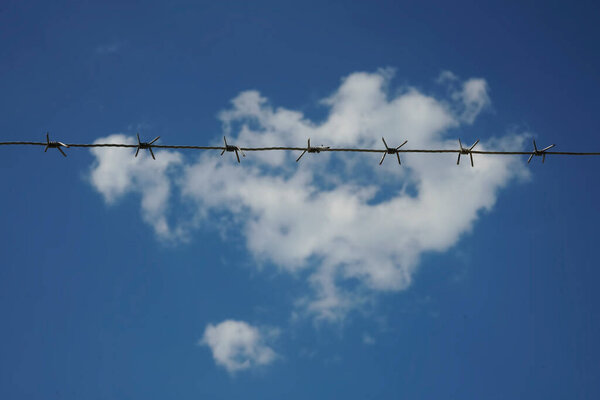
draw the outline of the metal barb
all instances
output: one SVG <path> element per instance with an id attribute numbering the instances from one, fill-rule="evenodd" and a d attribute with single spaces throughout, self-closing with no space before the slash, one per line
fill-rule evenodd
<path id="1" fill-rule="evenodd" d="M 386 148 L 386 149 L 379 163 L 381 166 L 387 154 L 396 154 L 399 165 L 401 165 L 401 161 L 399 155 L 399 149 L 407 143 L 407 139 L 400 145 L 395 148 L 391 147 L 388 146 L 384 138 L 382 136 L 382 140 Z"/>
<path id="2" fill-rule="evenodd" d="M 61 154 L 65 157 L 67 157 L 66 153 L 63 151 L 61 147 L 69 148 L 69 146 L 64 143 L 57 141 L 50 141 L 49 136 L 49 132 L 47 132 L 46 136 L 47 140 L 44 152 L 46 152 L 50 148 L 54 148 L 58 149 Z"/>
<path id="3" fill-rule="evenodd" d="M 534 150 L 529 157 L 528 161 L 528 165 L 530 163 L 534 155 L 535 156 L 542 156 L 542 163 L 545 163 L 546 151 L 556 146 L 553 144 L 541 150 L 538 150 L 535 140 L 533 140 Z"/>
<path id="4" fill-rule="evenodd" d="M 458 140 L 460 149 L 458 155 L 457 164 L 458 166 L 460 162 L 460 158 L 462 154 L 467 155 L 467 153 L 470 157 L 471 166 L 474 167 L 474 163 L 473 156 L 472 152 L 475 146 L 479 143 L 479 139 L 476 140 L 475 143 L 468 148 L 463 147 L 460 137 Z"/>
<path id="5" fill-rule="evenodd" d="M 322 146 L 311 147 L 310 140 L 310 138 L 308 138 L 307 146 L 296 160 L 297 163 L 302 157 L 305 153 L 319 153 L 322 151 L 328 150 L 331 147 L 327 146 Z"/>
<path id="6" fill-rule="evenodd" d="M 151 155 L 154 160 L 156 159 L 152 149 L 152 145 L 161 137 L 159 136 L 158 136 L 151 141 L 149 142 L 141 142 L 140 137 L 138 131 L 137 136 L 138 144 L 136 150 L 135 157 L 137 157 L 140 149 L 148 149 Z"/>
<path id="7" fill-rule="evenodd" d="M 246 156 L 242 149 L 238 146 L 230 145 L 228 145 L 225 135 L 223 138 L 225 146 L 221 153 L 221 157 L 226 151 L 229 152 L 234 152 L 236 156 L 238 163 L 242 162 L 240 160 L 239 154 L 240 152 L 244 158 Z"/>

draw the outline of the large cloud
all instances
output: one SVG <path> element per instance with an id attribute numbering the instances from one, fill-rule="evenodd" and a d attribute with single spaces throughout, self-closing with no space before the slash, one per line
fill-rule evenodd
<path id="1" fill-rule="evenodd" d="M 172 153 L 159 152 L 156 157 L 169 165 L 181 164 L 182 176 L 176 181 L 182 199 L 193 205 L 194 220 L 201 224 L 211 219 L 213 214 L 228 215 L 241 225 L 248 250 L 258 262 L 270 262 L 285 271 L 307 270 L 312 291 L 296 302 L 303 311 L 322 319 L 337 321 L 376 292 L 403 290 L 410 284 L 421 254 L 430 251 L 446 251 L 470 230 L 481 212 L 493 208 L 499 190 L 512 180 L 526 175 L 523 161 L 513 157 L 475 156 L 475 169 L 465 158 L 459 167 L 455 165 L 455 155 L 402 154 L 403 166 L 399 167 L 394 157 L 387 158 L 381 167 L 377 165 L 380 154 L 306 154 L 298 165 L 293 160 L 299 155 L 282 152 L 250 153 L 241 167 L 231 159 L 204 153 L 192 163 L 184 164 Z M 339 88 L 321 103 L 330 110 L 323 122 L 311 121 L 298 111 L 274 107 L 257 91 L 241 92 L 232 102 L 231 108 L 219 113 L 230 142 L 245 146 L 303 145 L 309 136 L 313 145 L 382 147 L 381 135 L 393 146 L 408 140 L 407 148 L 457 148 L 456 129 L 463 124 L 471 124 L 490 102 L 484 79 L 468 79 L 446 99 L 437 99 L 408 86 L 390 96 L 388 88 L 392 74 L 388 69 L 373 73 L 354 73 L 343 80 Z M 145 173 L 130 160 L 115 160 L 96 151 L 97 163 L 93 172 L 113 167 L 133 178 Z M 503 138 L 482 140 L 477 149 L 521 149 L 523 136 L 508 135 Z M 111 198 L 110 184 L 93 183 L 107 199 Z M 168 185 L 168 174 L 156 173 L 156 185 Z M 168 197 L 163 196 L 161 206 L 152 208 L 164 214 Z M 153 225 L 158 234 L 165 235 L 165 230 Z M 143 187 L 133 188 L 144 196 Z M 106 167 L 108 161 L 117 163 Z"/>
<path id="2" fill-rule="evenodd" d="M 228 372 L 232 373 L 254 367 L 268 365 L 277 359 L 277 355 L 273 349 L 265 343 L 279 333 L 276 329 L 261 330 L 243 321 L 230 320 L 226 320 L 216 325 L 208 324 L 205 330 L 203 337 L 199 342 L 199 344 L 208 346 L 211 350 L 214 359 L 217 364 L 225 368 Z"/>

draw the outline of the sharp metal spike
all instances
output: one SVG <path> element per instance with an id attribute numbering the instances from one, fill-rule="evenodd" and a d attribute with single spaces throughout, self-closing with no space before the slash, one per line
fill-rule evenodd
<path id="1" fill-rule="evenodd" d="M 65 157 L 67 157 L 66 153 L 59 147 L 56 148 L 61 152 L 61 154 Z"/>
<path id="2" fill-rule="evenodd" d="M 470 156 L 471 166 L 474 167 L 474 164 L 473 157 L 472 153 L 469 153 Z"/>
<path id="3" fill-rule="evenodd" d="M 397 151 L 399 149 L 407 143 L 407 140 L 405 140 L 402 144 L 397 147 L 396 148 Z"/>
<path id="4" fill-rule="evenodd" d="M 379 165 L 383 165 L 382 164 L 386 156 L 387 152 L 388 151 L 384 152 L 382 157 L 379 163 Z"/>
<path id="5" fill-rule="evenodd" d="M 48 131 L 46 135 L 47 139 L 47 140 L 48 145 L 50 142 L 49 137 L 49 133 Z"/>
<path id="6" fill-rule="evenodd" d="M 140 136 L 139 135 L 139 131 L 137 134 L 138 145 L 142 144 L 141 143 Z"/>
<path id="7" fill-rule="evenodd" d="M 396 154 L 399 165 L 401 165 L 401 162 L 400 157 L 398 152 L 396 152 Z"/>
<path id="8" fill-rule="evenodd" d="M 461 153 L 458 154 L 457 165 L 459 165 L 460 161 Z"/>
<path id="9" fill-rule="evenodd" d="M 544 152 L 556 146 L 554 145 L 556 144 L 553 144 L 541 150 L 543 152 Z"/>
<path id="10" fill-rule="evenodd" d="M 533 143 L 535 151 L 536 152 L 538 152 L 537 146 L 535 140 L 536 139 L 533 139 Z"/>
<path id="11" fill-rule="evenodd" d="M 57 142 L 60 146 L 68 148 L 70 147 L 66 144 L 61 142 Z"/>
<path id="12" fill-rule="evenodd" d="M 387 150 L 388 147 L 389 149 L 389 147 L 386 142 L 384 138 L 382 136 L 382 140 Z"/>
<path id="13" fill-rule="evenodd" d="M 308 146 L 309 150 L 311 146 L 310 143 L 310 138 L 308 138 Z"/>
<path id="14" fill-rule="evenodd" d="M 477 139 L 475 143 L 471 146 L 469 150 L 471 150 L 479 143 L 479 139 Z"/>
<path id="15" fill-rule="evenodd" d="M 225 146 L 226 148 L 228 145 L 226 139 L 226 138 L 224 135 L 223 138 Z"/>
<path id="16" fill-rule="evenodd" d="M 240 160 L 240 158 L 238 152 L 238 150 L 236 149 L 234 150 L 238 163 L 242 162 Z"/>
<path id="17" fill-rule="evenodd" d="M 296 162 L 298 162 L 306 152 L 308 150 L 304 150 L 301 154 L 296 160 Z"/>
<path id="18" fill-rule="evenodd" d="M 460 138 L 457 140 L 459 141 L 459 145 L 462 151 L 463 148 Z"/>
<path id="19" fill-rule="evenodd" d="M 153 152 L 151 147 L 148 147 L 148 149 L 151 155 L 154 160 L 156 159 Z"/>
<path id="20" fill-rule="evenodd" d="M 529 157 L 527 164 L 528 162 L 528 165 L 531 161 L 534 155 L 534 153 L 532 153 Z"/>
<path id="21" fill-rule="evenodd" d="M 45 148 L 44 152 L 48 152 L 47 151 L 49 147 L 49 145 L 46 145 Z"/>
<path id="22" fill-rule="evenodd" d="M 140 147 L 137 147 L 135 155 L 135 157 L 137 157 L 140 149 Z"/>
<path id="23" fill-rule="evenodd" d="M 223 154 L 224 154 L 226 150 L 224 148 L 220 155 L 223 156 Z"/>
<path id="24" fill-rule="evenodd" d="M 157 141 L 160 137 L 161 136 L 157 136 L 157 137 L 153 139 L 153 140 L 148 143 L 151 144 L 152 144 Z"/>

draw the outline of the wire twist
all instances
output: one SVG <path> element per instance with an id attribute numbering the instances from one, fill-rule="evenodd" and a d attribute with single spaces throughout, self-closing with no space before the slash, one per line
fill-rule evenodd
<path id="1" fill-rule="evenodd" d="M 381 166 L 387 154 L 395 154 L 400 165 L 400 153 L 458 153 L 457 166 L 460 162 L 461 155 L 469 155 L 472 167 L 474 167 L 473 154 L 498 155 L 529 155 L 528 164 L 534 156 L 541 156 L 544 164 L 547 155 L 586 156 L 600 156 L 600 152 L 553 152 L 547 151 L 556 146 L 553 144 L 542 149 L 538 149 L 535 140 L 533 140 L 533 150 L 528 152 L 520 151 L 482 151 L 474 150 L 475 146 L 479 143 L 479 139 L 468 148 L 464 147 L 459 138 L 459 149 L 400 149 L 407 143 L 406 139 L 400 146 L 390 148 L 382 136 L 382 140 L 386 149 L 354 148 L 334 148 L 327 146 L 311 146 L 309 137 L 307 147 L 292 147 L 286 146 L 264 147 L 241 147 L 228 144 L 226 137 L 223 137 L 224 146 L 169 145 L 154 144 L 159 140 L 159 136 L 148 142 L 142 142 L 138 132 L 137 137 L 138 144 L 112 143 L 93 143 L 89 144 L 65 143 L 58 141 L 51 141 L 48 133 L 46 133 L 46 142 L 14 141 L 0 142 L 0 146 L 20 145 L 45 146 L 44 153 L 50 148 L 56 148 L 65 158 L 67 155 L 62 148 L 101 148 L 105 147 L 118 148 L 136 148 L 135 157 L 137 157 L 140 150 L 148 150 L 153 159 L 156 159 L 152 149 L 179 149 L 202 150 L 220 150 L 222 156 L 226 151 L 235 153 L 237 161 L 241 162 L 239 155 L 246 156 L 245 152 L 262 151 L 301 151 L 300 156 L 296 159 L 297 163 L 305 153 L 342 152 L 383 153 L 379 163 Z"/>

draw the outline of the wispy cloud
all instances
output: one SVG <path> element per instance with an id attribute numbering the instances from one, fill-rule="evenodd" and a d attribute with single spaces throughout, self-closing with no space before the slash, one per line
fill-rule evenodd
<path id="1" fill-rule="evenodd" d="M 363 335 L 363 343 L 367 345 L 374 345 L 376 342 L 375 338 L 372 336 L 366 333 L 364 334 Z"/>
<path id="2" fill-rule="evenodd" d="M 435 81 L 439 84 L 450 84 L 459 80 L 458 76 L 451 71 L 447 70 L 443 70 L 438 76 Z"/>
<path id="3" fill-rule="evenodd" d="M 298 165 L 294 161 L 297 154 L 274 152 L 254 154 L 239 165 L 228 158 L 205 153 L 192 163 L 185 163 L 173 153 L 157 151 L 157 161 L 163 159 L 161 166 L 137 166 L 130 153 L 124 158 L 104 154 L 119 151 L 104 149 L 93 154 L 98 158 L 91 175 L 108 168 L 112 173 L 103 174 L 106 182 L 94 186 L 108 199 L 134 192 L 149 196 L 142 185 L 123 185 L 119 173 L 132 181 L 148 179 L 159 187 L 175 186 L 180 197 L 188 204 L 193 204 L 192 219 L 198 224 L 211 224 L 214 213 L 235 219 L 246 241 L 247 248 L 257 262 L 270 262 L 283 271 L 309 270 L 307 283 L 311 290 L 297 299 L 296 311 L 320 320 L 341 321 L 349 311 L 369 302 L 374 293 L 404 290 L 409 286 L 423 253 L 446 251 L 471 229 L 481 213 L 493 209 L 499 189 L 527 175 L 523 160 L 499 157 L 476 157 L 476 169 L 465 163 L 456 167 L 454 155 L 432 157 L 418 154 L 404 154 L 402 168 L 392 162 L 377 166 L 377 159 L 364 155 L 307 154 Z M 449 131 L 472 123 L 489 102 L 487 83 L 482 79 L 468 79 L 448 98 L 435 98 L 408 87 L 391 97 L 388 91 L 391 75 L 389 69 L 372 73 L 354 73 L 345 78 L 338 89 L 322 102 L 330 111 L 324 121 L 311 121 L 300 112 L 273 106 L 257 91 L 244 91 L 233 99 L 231 107 L 220 114 L 225 132 L 233 143 L 245 145 L 301 145 L 309 136 L 315 145 L 382 147 L 381 136 L 385 136 L 390 145 L 397 145 L 406 139 L 412 148 L 457 148 L 456 133 L 449 135 Z M 165 216 L 169 196 L 159 196 L 146 219 L 161 236 L 185 230 L 182 226 L 169 228 Z M 522 148 L 523 135 L 507 135 L 500 138 L 482 138 L 479 149 Z M 164 173 L 170 165 L 180 169 L 181 175 L 176 181 Z"/>
<path id="4" fill-rule="evenodd" d="M 463 82 L 461 82 L 458 76 L 451 71 L 445 70 L 440 73 L 435 82 L 441 85 L 446 86 L 450 93 L 452 100 L 453 114 L 462 122 L 468 124 L 473 124 L 478 115 L 484 110 L 490 107 L 491 101 L 489 94 L 489 88 L 485 79 L 479 78 L 471 78 Z"/>
<path id="5" fill-rule="evenodd" d="M 95 53 L 99 55 L 103 55 L 112 54 L 117 52 L 123 47 L 124 43 L 119 41 L 115 42 L 114 42 L 97 46 L 95 49 Z"/>
<path id="6" fill-rule="evenodd" d="M 260 329 L 243 321 L 230 320 L 226 320 L 216 325 L 209 324 L 206 328 L 203 337 L 199 340 L 199 344 L 207 346 L 211 349 L 213 357 L 217 365 L 224 367 L 230 373 L 266 365 L 275 361 L 278 357 L 274 350 L 267 343 L 274 339 L 279 333 L 277 329 Z"/>
<path id="7" fill-rule="evenodd" d="M 460 116 L 463 121 L 469 124 L 472 124 L 481 111 L 490 106 L 491 103 L 489 95 L 489 91 L 487 83 L 484 79 L 478 78 L 473 78 L 464 82 L 460 91 L 456 91 L 453 96 L 456 99 L 462 102 L 463 107 L 464 107 Z"/>

